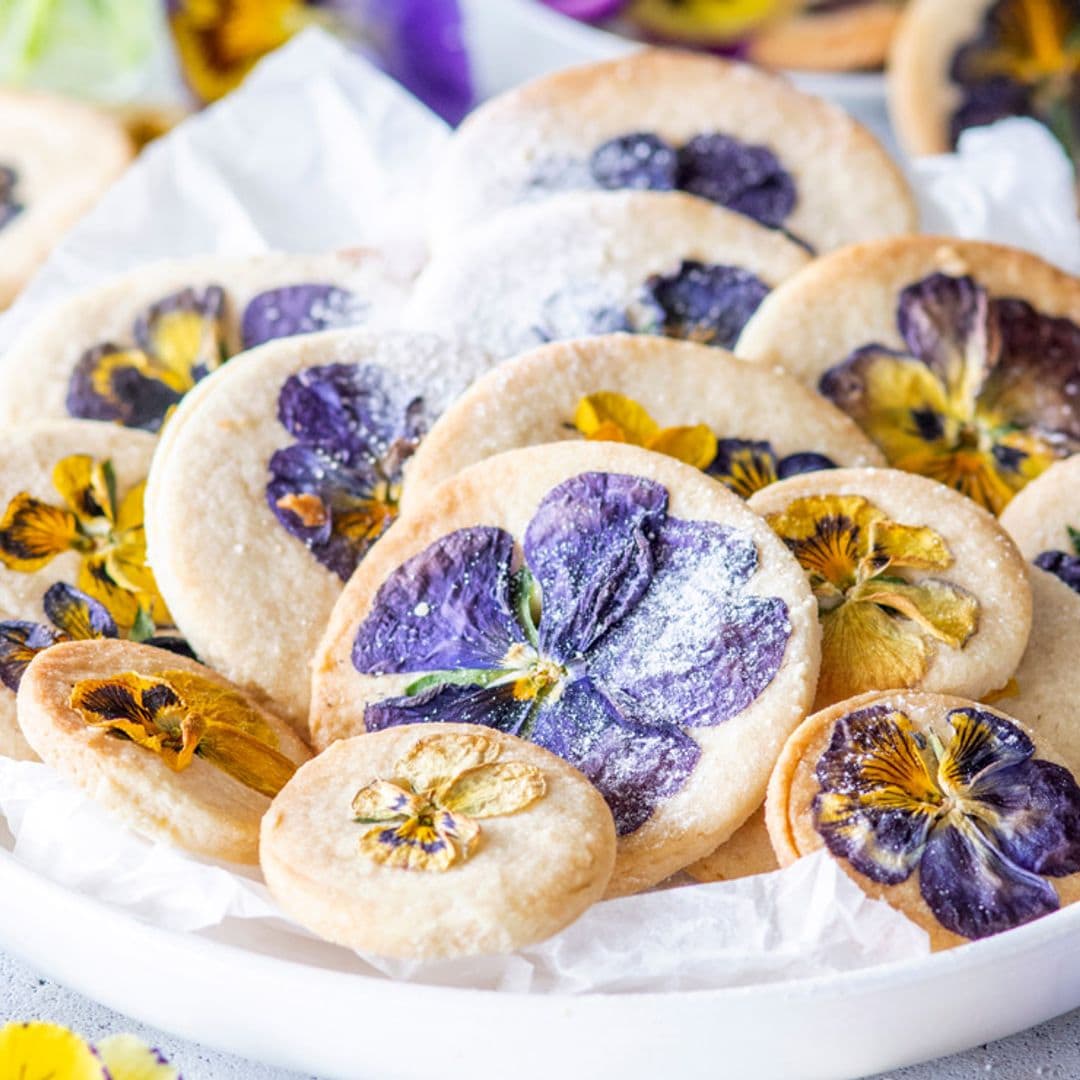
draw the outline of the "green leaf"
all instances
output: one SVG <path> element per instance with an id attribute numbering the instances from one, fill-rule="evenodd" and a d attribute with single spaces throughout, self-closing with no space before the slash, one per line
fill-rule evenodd
<path id="1" fill-rule="evenodd" d="M 425 675 L 406 686 L 404 692 L 405 696 L 413 696 L 433 687 L 445 685 L 474 686 L 485 687 L 505 676 L 505 672 L 498 670 L 465 669 L 460 670 L 437 672 Z"/>
<path id="2" fill-rule="evenodd" d="M 1077 529 L 1071 526 L 1067 526 L 1067 531 L 1075 554 L 1080 556 L 1080 530 Z"/>
<path id="3" fill-rule="evenodd" d="M 115 523 L 118 511 L 117 484 L 114 467 L 110 459 L 106 459 L 101 466 L 103 476 L 105 480 L 109 503 L 109 512 L 111 521 Z"/>
<path id="4" fill-rule="evenodd" d="M 538 629 L 537 624 L 539 617 L 540 599 L 535 580 L 527 566 L 523 566 L 511 577 L 510 588 L 510 596 L 511 606 L 526 635 L 527 640 L 535 648 L 538 644 Z"/>
<path id="5" fill-rule="evenodd" d="M 156 632 L 156 626 L 149 612 L 140 606 L 137 611 L 133 625 L 128 635 L 129 640 L 136 643 L 142 643 L 153 637 Z"/>

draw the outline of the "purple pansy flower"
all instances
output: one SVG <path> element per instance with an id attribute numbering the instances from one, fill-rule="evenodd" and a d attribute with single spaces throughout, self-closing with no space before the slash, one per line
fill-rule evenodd
<path id="1" fill-rule="evenodd" d="M 353 326 L 364 321 L 370 306 L 349 290 L 331 284 L 301 283 L 276 288 L 259 293 L 246 306 L 241 323 L 242 348 L 249 349 L 271 340 L 297 335 Z"/>
<path id="2" fill-rule="evenodd" d="M 1080 788 L 1067 768 L 1035 757 L 1035 745 L 1020 728 L 995 713 L 977 707 L 952 709 L 947 716 L 949 731 L 942 737 L 933 727 L 919 731 L 904 713 L 879 704 L 842 716 L 815 770 L 819 791 L 813 802 L 814 824 L 830 851 L 860 874 L 879 884 L 897 885 L 917 872 L 920 895 L 942 927 L 967 938 L 980 938 L 1009 929 L 1057 909 L 1060 899 L 1047 879 L 1080 872 Z"/>
<path id="3" fill-rule="evenodd" d="M 18 177 L 14 169 L 9 166 L 0 165 L 0 229 L 10 223 L 24 208 L 16 196 L 16 189 Z"/>
<path id="4" fill-rule="evenodd" d="M 288 378 L 279 394 L 278 419 L 297 441 L 271 456 L 266 494 L 269 507 L 288 532 L 305 544 L 319 562 L 346 581 L 369 548 L 396 518 L 403 467 L 426 431 L 428 420 L 422 398 L 411 396 L 384 368 L 369 364 L 333 364 L 309 368 Z"/>
<path id="5" fill-rule="evenodd" d="M 837 463 L 825 455 L 814 452 L 799 452 L 780 457 L 768 441 L 724 438 L 717 441 L 717 454 L 705 471 L 714 476 L 741 497 L 748 498 L 760 490 L 777 481 L 802 473 L 835 468 Z"/>
<path id="6" fill-rule="evenodd" d="M 608 801 L 621 836 L 633 832 L 686 783 L 702 752 L 689 730 L 720 724 L 746 709 L 769 684 L 779 668 L 791 630 L 786 604 L 780 598 L 749 595 L 743 590 L 758 566 L 755 544 L 735 530 L 713 522 L 678 520 L 667 515 L 667 492 L 660 484 L 638 477 L 593 472 L 565 481 L 546 494 L 527 526 L 520 558 L 513 537 L 503 529 L 479 526 L 451 532 L 399 567 L 383 584 L 353 643 L 352 664 L 363 674 L 411 673 L 420 676 L 399 696 L 367 705 L 364 722 L 369 731 L 412 722 L 453 721 L 487 725 L 531 740 L 565 758 L 592 780 Z"/>
<path id="7" fill-rule="evenodd" d="M 1072 550 L 1071 552 L 1055 549 L 1042 552 L 1033 560 L 1037 567 L 1054 575 L 1076 592 L 1080 593 L 1080 530 L 1069 526 L 1067 530 Z"/>
<path id="8" fill-rule="evenodd" d="M 65 583 L 59 582 L 49 587 L 43 598 L 43 609 L 49 624 L 20 620 L 0 621 L 0 682 L 13 692 L 17 691 L 24 672 L 38 653 L 62 641 L 119 638 L 117 625 L 105 606 L 85 593 Z M 195 658 L 187 642 L 177 637 L 156 635 L 151 632 L 140 635 L 135 627 L 129 635 L 129 639 Z"/>

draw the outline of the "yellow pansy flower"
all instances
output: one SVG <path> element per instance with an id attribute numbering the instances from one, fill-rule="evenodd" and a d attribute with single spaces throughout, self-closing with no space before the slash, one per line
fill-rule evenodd
<path id="1" fill-rule="evenodd" d="M 55 1024 L 43 1022 L 8 1023 L 0 1031 L 0 1077 L 13 1080 L 180 1080 L 179 1071 L 143 1042 L 130 1035 L 111 1036 L 93 1048 L 72 1031 Z"/>

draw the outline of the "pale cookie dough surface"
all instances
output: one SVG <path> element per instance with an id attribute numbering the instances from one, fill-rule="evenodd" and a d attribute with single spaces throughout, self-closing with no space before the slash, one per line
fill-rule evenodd
<path id="1" fill-rule="evenodd" d="M 950 118 L 961 102 L 960 89 L 949 76 L 956 49 L 977 36 L 985 16 L 995 0 L 908 0 L 893 43 L 888 70 L 888 95 L 890 115 L 902 145 L 912 155 L 938 154 L 950 151 Z"/>
<path id="2" fill-rule="evenodd" d="M 827 845 L 815 824 L 814 800 L 824 790 L 815 771 L 833 739 L 839 722 L 864 710 L 879 708 L 886 714 L 898 709 L 910 720 L 913 731 L 922 735 L 930 728 L 947 745 L 951 729 L 947 718 L 952 710 L 980 710 L 1002 718 L 1029 736 L 1034 744 L 1033 758 L 1062 764 L 1058 749 L 1038 732 L 1031 732 L 1003 708 L 978 704 L 968 699 L 928 693 L 895 691 L 865 694 L 834 705 L 809 717 L 789 739 L 770 779 L 766 813 L 767 830 L 782 867 Z M 934 951 L 964 944 L 969 938 L 942 925 L 919 890 L 922 867 L 927 865 L 916 856 L 910 875 L 895 884 L 879 883 L 833 852 L 842 869 L 871 897 L 885 900 L 927 931 Z M 1080 873 L 1073 872 L 1065 876 L 1044 878 L 1056 892 L 1061 907 L 1080 899 Z M 920 772 L 899 775 L 898 784 L 906 793 L 922 780 Z M 969 914 L 979 909 L 978 899 L 972 894 L 962 906 Z M 1023 799 L 1027 789 L 1021 787 L 1016 796 Z M 1069 838 L 1075 846 L 1080 840 L 1075 834 Z M 897 822 L 896 840 L 904 824 Z M 927 769 L 936 780 L 936 769 Z"/>
<path id="3" fill-rule="evenodd" d="M 786 374 L 744 363 L 720 348 L 647 336 L 616 334 L 547 345 L 502 364 L 483 376 L 443 414 L 408 465 L 407 507 L 421 502 L 438 482 L 485 458 L 510 449 L 584 437 L 574 426 L 575 410 L 583 396 L 610 391 L 630 398 L 644 408 L 661 428 L 706 424 L 718 438 L 767 441 L 778 458 L 809 452 L 825 455 L 838 465 L 863 466 L 884 464 L 884 457 L 849 418 Z"/>
<path id="4" fill-rule="evenodd" d="M 900 17 L 896 2 L 868 0 L 848 8 L 817 12 L 811 11 L 785 18 L 755 34 L 748 43 L 751 60 L 767 67 L 801 69 L 820 71 L 845 71 L 880 66 L 886 56 Z"/>
<path id="5" fill-rule="evenodd" d="M 687 867 L 687 872 L 700 882 L 728 880 L 770 872 L 779 868 L 779 864 L 773 851 L 766 826 L 764 807 L 761 807 L 724 843 L 713 852 Z"/>
<path id="6" fill-rule="evenodd" d="M 794 477 L 766 488 L 750 499 L 750 508 L 764 516 L 783 511 L 798 499 L 813 496 L 861 496 L 897 524 L 929 527 L 943 539 L 952 561 L 948 568 L 895 571 L 914 584 L 933 578 L 959 588 L 978 602 L 978 611 L 974 634 L 958 649 L 927 637 L 930 650 L 927 669 L 917 685 L 918 689 L 978 698 L 1002 687 L 1015 671 L 1026 646 L 1031 624 L 1031 595 L 1021 554 L 993 516 L 965 497 L 929 479 L 889 469 L 828 470 Z M 816 709 L 832 704 L 819 695 Z"/>
<path id="7" fill-rule="evenodd" d="M 1013 538 L 1026 559 L 1033 560 L 1043 552 L 1060 551 L 1074 556 L 1079 554 L 1069 533 L 1069 527 L 1080 531 L 1080 454 L 1056 463 L 1029 484 L 1009 504 L 1000 516 L 1000 523 Z"/>
<path id="8" fill-rule="evenodd" d="M 156 303 L 191 288 L 200 299 L 211 286 L 224 291 L 223 348 L 229 358 L 243 349 L 243 318 L 252 300 L 261 294 L 293 286 L 314 285 L 332 287 L 349 295 L 315 307 L 315 320 L 308 318 L 302 325 L 311 329 L 330 329 L 354 325 L 388 326 L 397 320 L 410 284 L 408 276 L 376 251 L 357 249 L 333 253 L 310 255 L 272 253 L 247 257 L 207 256 L 154 263 L 113 279 L 51 307 L 30 324 L 0 359 L 0 377 L 5 388 L 0 396 L 0 423 L 16 423 L 40 418 L 69 416 L 68 396 L 73 374 L 87 351 L 106 344 L 135 349 L 135 323 Z"/>
<path id="9" fill-rule="evenodd" d="M 770 289 L 809 263 L 809 257 L 797 244 L 745 217 L 693 197 L 671 192 L 597 192 L 564 194 L 539 204 L 516 208 L 476 228 L 436 255 L 419 277 L 405 318 L 408 325 L 460 337 L 483 348 L 499 361 L 548 341 L 600 333 L 618 326 L 645 306 L 642 300 L 647 281 L 655 275 L 675 276 L 684 260 L 727 266 L 751 273 Z"/>
<path id="10" fill-rule="evenodd" d="M 481 525 L 501 527 L 520 543 L 542 499 L 560 483 L 587 473 L 620 474 L 648 479 L 667 489 L 669 520 L 724 523 L 756 546 L 758 567 L 740 588 L 745 596 L 778 597 L 786 606 L 790 632 L 773 677 L 749 704 L 727 720 L 710 726 L 688 726 L 684 732 L 700 746 L 700 756 L 682 787 L 655 807 L 643 824 L 621 837 L 611 895 L 627 894 L 655 883 L 711 851 L 732 833 L 761 802 L 768 773 L 787 735 L 805 714 L 813 695 L 819 658 L 819 634 L 816 605 L 799 567 L 767 526 L 736 497 L 696 469 L 658 454 L 625 445 L 565 443 L 508 452 L 469 468 L 435 490 L 427 503 L 404 516 L 370 554 L 342 593 L 315 661 L 311 721 L 313 744 L 322 747 L 365 730 L 365 707 L 401 693 L 416 675 L 361 675 L 351 661 L 356 634 L 375 604 L 380 587 L 404 562 L 455 530 Z M 655 656 L 663 656 L 662 635 L 670 625 L 657 609 Z M 694 600 L 680 592 L 677 602 L 681 611 Z"/>
<path id="11" fill-rule="evenodd" d="M 61 458 L 84 453 L 99 461 L 111 460 L 116 476 L 119 499 L 148 476 L 154 440 L 144 433 L 83 421 L 62 420 L 43 422 L 0 432 L 0 517 L 15 497 L 24 492 L 41 501 L 60 507 L 66 505 L 53 484 L 53 470 Z M 10 620 L 49 624 L 42 605 L 45 592 L 58 581 L 75 585 L 82 560 L 77 552 L 65 551 L 34 572 L 15 571 L 0 564 L 0 622 Z M 15 693 L 0 684 L 0 755 L 26 759 L 34 756 L 16 723 Z"/>
<path id="12" fill-rule="evenodd" d="M 201 855 L 244 863 L 257 863 L 259 823 L 272 801 L 197 755 L 185 769 L 175 772 L 152 750 L 88 724 L 70 704 L 73 687 L 82 680 L 101 679 L 130 672 L 149 678 L 171 671 L 189 672 L 227 690 L 232 685 L 202 665 L 172 653 L 123 641 L 80 641 L 60 644 L 38 656 L 27 671 L 18 694 L 19 721 L 28 740 L 45 763 L 55 768 L 95 801 L 137 831 Z M 278 751 L 299 766 L 311 756 L 304 744 L 273 714 L 260 710 L 262 721 L 274 731 Z"/>
<path id="13" fill-rule="evenodd" d="M 822 375 L 863 345 L 876 344 L 907 352 L 897 326 L 897 305 L 904 288 L 939 272 L 956 277 L 971 276 L 995 298 L 1018 298 L 1028 302 L 1044 315 L 1062 316 L 1080 323 L 1080 280 L 1027 252 L 999 245 L 935 236 L 907 236 L 856 245 L 821 258 L 768 295 L 744 329 L 734 351 L 741 357 L 768 365 L 780 365 L 815 389 Z"/>
<path id="14" fill-rule="evenodd" d="M 619 136 L 650 132 L 679 147 L 698 134 L 723 134 L 749 145 L 765 145 L 794 180 L 798 198 L 783 227 L 821 252 L 877 236 L 910 231 L 917 221 L 911 195 L 898 169 L 873 137 L 840 109 L 796 90 L 784 79 L 748 65 L 690 53 L 652 49 L 614 60 L 566 70 L 511 90 L 476 110 L 455 133 L 431 186 L 429 226 L 439 246 L 498 211 L 521 202 L 545 198 L 554 191 L 596 186 L 589 172 L 589 158 L 598 147 Z"/>
<path id="15" fill-rule="evenodd" d="M 492 730 L 461 724 L 403 726 L 338 742 L 302 769 L 275 799 L 262 824 L 260 859 L 269 888 L 287 913 L 320 936 L 344 946 L 379 955 L 422 959 L 507 952 L 549 937 L 579 917 L 604 891 L 615 861 L 615 828 L 604 800 L 579 772 L 538 746 Z M 540 773 L 544 793 L 516 812 L 475 818 L 481 831 L 475 851 L 442 870 L 412 869 L 377 862 L 360 850 L 361 839 L 374 825 L 355 822 L 352 800 L 369 783 L 401 777 L 400 764 L 421 742 L 447 739 L 453 747 L 488 742 L 487 755 L 497 765 L 527 766 Z"/>
<path id="16" fill-rule="evenodd" d="M 309 664 L 343 585 L 343 579 L 282 524 L 267 503 L 273 455 L 299 443 L 279 420 L 279 400 L 289 379 L 329 366 L 344 365 L 370 369 L 390 393 L 389 423 L 395 430 L 403 425 L 406 412 L 420 400 L 421 426 L 433 418 L 487 365 L 482 355 L 429 335 L 362 331 L 335 331 L 272 342 L 240 356 L 203 381 L 182 403 L 166 426 L 155 455 L 147 495 L 147 533 L 151 559 L 162 592 L 177 623 L 202 659 L 288 718 L 302 734 L 306 731 L 310 684 Z M 330 455 L 344 448 L 334 443 Z"/>
<path id="17" fill-rule="evenodd" d="M 0 229 L 0 309 L 8 305 L 71 225 L 93 205 L 133 157 L 133 147 L 121 124 L 104 113 L 65 98 L 8 89 L 0 93 L 0 167 L 15 172 L 11 201 L 23 208 Z"/>

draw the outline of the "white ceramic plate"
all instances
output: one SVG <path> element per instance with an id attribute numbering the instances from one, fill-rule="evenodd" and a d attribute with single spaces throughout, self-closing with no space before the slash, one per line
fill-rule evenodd
<path id="1" fill-rule="evenodd" d="M 955 1052 L 1017 1031 L 1080 1005 L 1080 904 L 1017 930 L 919 961 L 888 965 L 851 974 L 746 988 L 660 994 L 526 995 L 422 986 L 356 974 L 352 953 L 258 923 L 229 924 L 227 945 L 215 933 L 179 934 L 158 929 L 43 879 L 0 848 L 0 893 L 4 898 L 0 945 L 58 981 L 139 1020 L 225 1051 L 323 1077 L 347 1080 L 412 1080 L 469 1076 L 470 1080 L 550 1080 L 554 1077 L 625 1080 L 653 1077 L 830 1080 L 860 1076 Z"/>

